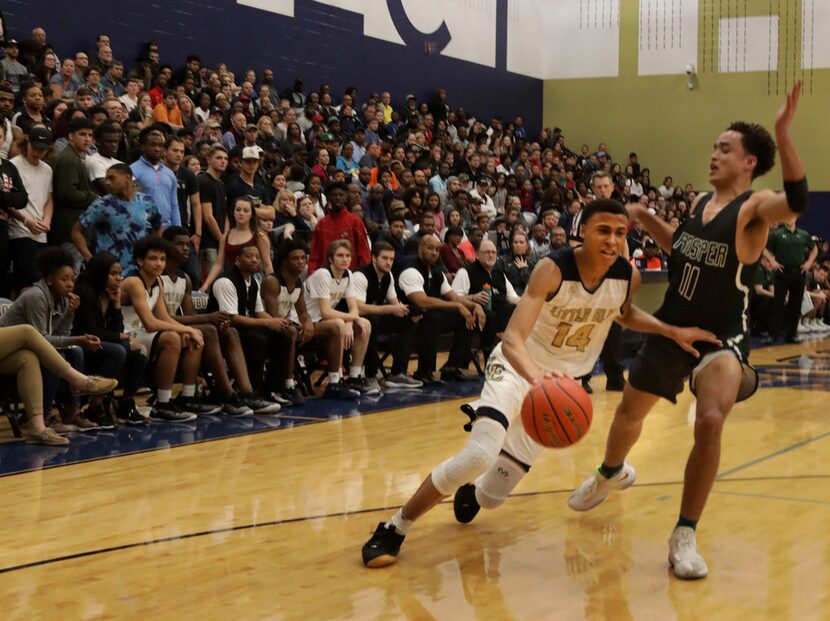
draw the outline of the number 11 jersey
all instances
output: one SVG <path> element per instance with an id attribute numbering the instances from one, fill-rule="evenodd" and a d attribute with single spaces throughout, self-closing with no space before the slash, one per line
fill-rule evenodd
<path id="1" fill-rule="evenodd" d="M 703 212 L 712 195 L 703 196 L 687 221 L 674 232 L 669 267 L 669 285 L 662 305 L 655 315 L 664 322 L 681 327 L 696 326 L 710 331 L 722 339 L 734 337 L 747 333 L 747 313 L 749 294 L 757 264 L 745 265 L 738 260 L 735 244 L 738 215 L 741 207 L 751 194 L 751 190 L 738 196 L 707 223 L 703 224 Z"/>

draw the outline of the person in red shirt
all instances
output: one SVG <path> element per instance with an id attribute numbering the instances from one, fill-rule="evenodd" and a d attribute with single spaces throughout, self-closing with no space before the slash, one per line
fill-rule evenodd
<path id="1" fill-rule="evenodd" d="M 148 91 L 151 98 L 153 108 L 164 102 L 164 93 L 170 78 L 170 73 L 165 69 L 160 71 L 156 79 L 154 87 Z"/>
<path id="2" fill-rule="evenodd" d="M 308 261 L 308 271 L 309 275 L 318 268 L 328 265 L 327 250 L 331 242 L 340 239 L 346 239 L 351 242 L 354 251 L 351 258 L 350 270 L 354 270 L 358 266 L 365 265 L 371 260 L 367 232 L 363 221 L 346 209 L 347 188 L 345 184 L 340 182 L 333 182 L 325 189 L 328 200 L 329 213 L 318 221 L 312 236 L 311 249 Z"/>

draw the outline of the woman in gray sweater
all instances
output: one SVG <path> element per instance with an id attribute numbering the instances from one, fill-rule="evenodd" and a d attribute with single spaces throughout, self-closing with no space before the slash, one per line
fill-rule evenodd
<path id="1" fill-rule="evenodd" d="M 64 250 L 57 248 L 47 248 L 37 255 L 37 261 L 42 278 L 18 298 L 0 319 L 0 327 L 27 324 L 36 329 L 69 363 L 73 368 L 82 373 L 84 368 L 84 351 L 99 351 L 101 347 L 100 338 L 92 335 L 71 336 L 74 313 L 79 304 L 79 297 L 73 293 L 75 277 L 74 270 L 74 258 Z M 65 389 L 58 391 L 61 377 L 46 368 L 43 379 L 45 412 L 50 412 L 54 399 L 58 396 L 58 407 L 63 417 L 63 426 L 55 427 L 58 432 L 99 429 L 99 424 L 89 420 L 80 412 L 77 396 Z M 116 376 L 120 370 L 119 364 L 101 364 L 112 376 Z M 90 405 L 97 407 L 104 397 L 100 395 L 91 398 Z"/>

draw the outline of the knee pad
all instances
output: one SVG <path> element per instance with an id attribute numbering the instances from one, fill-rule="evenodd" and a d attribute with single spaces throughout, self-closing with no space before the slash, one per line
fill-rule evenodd
<path id="1" fill-rule="evenodd" d="M 476 489 L 475 493 L 478 504 L 483 508 L 490 510 L 497 508 L 503 504 L 508 496 L 526 474 L 529 468 L 506 455 L 502 452 L 490 468 L 474 482 Z"/>
<path id="2" fill-rule="evenodd" d="M 482 418 L 474 423 L 469 440 L 460 452 L 438 465 L 431 474 L 433 485 L 442 495 L 449 496 L 460 486 L 477 478 L 493 464 L 500 452 L 506 436 L 506 431 L 502 425 L 490 419 Z"/>

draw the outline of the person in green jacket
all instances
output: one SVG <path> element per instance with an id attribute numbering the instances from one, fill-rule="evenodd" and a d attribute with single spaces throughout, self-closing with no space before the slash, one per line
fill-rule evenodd
<path id="1" fill-rule="evenodd" d="M 93 122 L 86 118 L 77 118 L 70 121 L 68 139 L 69 144 L 53 161 L 53 192 L 54 212 L 49 239 L 50 244 L 58 245 L 72 255 L 75 261 L 75 268 L 77 273 L 84 259 L 72 240 L 71 233 L 72 228 L 83 212 L 98 196 L 91 186 L 88 173 L 83 160 L 92 142 L 93 136 Z"/>

